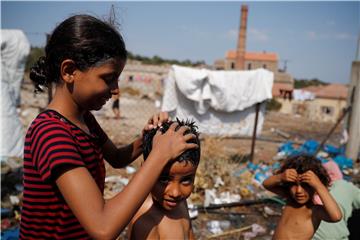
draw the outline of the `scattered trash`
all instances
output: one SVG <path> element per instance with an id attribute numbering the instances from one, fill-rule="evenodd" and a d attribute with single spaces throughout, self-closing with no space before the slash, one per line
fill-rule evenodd
<path id="1" fill-rule="evenodd" d="M 333 158 L 333 159 L 339 166 L 341 170 L 343 170 L 347 168 L 353 168 L 353 163 L 352 159 L 345 157 L 347 156 L 342 155 L 338 155 Z"/>
<path id="2" fill-rule="evenodd" d="M 118 193 L 121 192 L 124 187 L 128 184 L 129 180 L 129 179 L 118 176 L 113 175 L 105 178 L 105 184 L 104 197 L 105 199 L 109 199 L 113 197 Z"/>
<path id="3" fill-rule="evenodd" d="M 196 206 L 192 204 L 188 203 L 188 210 L 190 218 L 191 219 L 195 219 L 199 214 L 197 207 L 198 206 Z"/>
<path id="4" fill-rule="evenodd" d="M 8 229 L 4 231 L 1 231 L 1 239 L 4 240 L 15 240 L 19 239 L 20 230 L 19 227 L 15 227 L 15 228 Z M 3 230 L 3 224 L 2 222 L 1 227 Z"/>
<path id="5" fill-rule="evenodd" d="M 216 220 L 212 220 L 208 222 L 207 223 L 207 227 L 210 232 L 214 234 L 218 234 L 223 232 L 225 230 L 229 228 L 231 224 L 230 221 L 226 220 L 222 220 L 220 221 Z"/>
<path id="6" fill-rule="evenodd" d="M 220 204 L 227 203 L 238 202 L 241 198 L 242 197 L 238 194 L 233 194 L 229 192 L 223 192 L 218 195 L 220 196 L 217 196 L 216 191 L 216 189 L 206 189 L 205 191 L 205 195 L 204 206 L 207 207 L 212 204 Z"/>
<path id="7" fill-rule="evenodd" d="M 247 226 L 245 227 L 244 227 L 237 229 L 227 231 L 217 234 L 211 235 L 213 236 L 208 236 L 207 239 L 219 238 L 238 234 L 251 228 L 251 226 Z"/>
<path id="8" fill-rule="evenodd" d="M 260 225 L 255 223 L 251 225 L 251 230 L 253 231 L 249 232 L 246 232 L 242 234 L 244 238 L 244 240 L 249 240 L 256 237 L 260 234 L 262 234 L 266 232 L 266 229 Z"/>
<path id="9" fill-rule="evenodd" d="M 263 208 L 265 215 L 270 216 L 279 216 L 282 214 L 279 212 L 277 212 L 271 208 L 267 206 L 264 206 L 264 210 Z"/>
<path id="10" fill-rule="evenodd" d="M 273 128 L 271 128 L 270 131 L 275 133 L 280 136 L 286 139 L 289 139 L 290 138 L 290 134 L 287 133 L 279 129 Z"/>

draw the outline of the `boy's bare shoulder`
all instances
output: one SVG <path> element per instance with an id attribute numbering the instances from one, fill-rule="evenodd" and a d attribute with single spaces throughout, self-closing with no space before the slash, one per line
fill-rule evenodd
<path id="1" fill-rule="evenodd" d="M 158 234 L 157 228 L 158 222 L 156 219 L 156 214 L 154 215 L 152 210 L 153 202 L 150 196 L 149 195 L 131 221 L 128 229 L 129 233 L 128 235 L 130 240 L 131 239 L 140 239 L 157 238 Z"/>
<path id="2" fill-rule="evenodd" d="M 132 219 L 131 222 L 131 223 L 135 223 L 142 215 L 151 209 L 153 202 L 151 196 L 148 196 L 139 209 Z"/>

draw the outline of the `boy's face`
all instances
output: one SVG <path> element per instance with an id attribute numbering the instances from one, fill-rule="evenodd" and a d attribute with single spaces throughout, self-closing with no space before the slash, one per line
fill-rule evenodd
<path id="1" fill-rule="evenodd" d="M 162 208 L 169 211 L 174 209 L 184 200 L 189 197 L 193 189 L 194 182 L 197 166 L 195 166 L 190 162 L 185 160 L 181 162 L 176 161 L 169 164 L 165 167 L 159 178 L 156 183 L 151 192 L 153 200 L 159 204 Z"/>
<path id="2" fill-rule="evenodd" d="M 290 185 L 289 189 L 291 197 L 298 203 L 301 204 L 306 204 L 307 202 L 312 200 L 314 193 L 314 191 L 308 184 L 299 182 L 295 182 Z"/>

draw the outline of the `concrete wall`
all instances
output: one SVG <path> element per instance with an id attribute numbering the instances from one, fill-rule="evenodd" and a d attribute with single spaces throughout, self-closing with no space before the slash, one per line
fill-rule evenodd
<path id="1" fill-rule="evenodd" d="M 292 114 L 292 101 L 288 100 L 289 99 L 285 99 L 282 97 L 275 97 L 275 100 L 279 102 L 282 105 L 279 111 L 279 112 L 287 114 Z"/>
<path id="2" fill-rule="evenodd" d="M 336 121 L 340 116 L 342 112 L 342 111 L 346 106 L 346 100 L 344 99 L 332 99 L 318 98 L 313 101 L 313 113 L 311 117 L 312 120 L 325 121 L 336 122 Z"/>
<path id="3" fill-rule="evenodd" d="M 131 87 L 140 90 L 142 93 L 150 95 L 162 93 L 163 89 L 163 80 L 167 77 L 170 67 L 170 65 L 159 66 L 155 65 L 146 65 L 136 61 L 132 61 L 127 63 L 120 77 L 119 87 Z"/>
<path id="4" fill-rule="evenodd" d="M 346 106 L 346 99 L 332 99 L 318 98 L 314 100 L 310 101 L 298 101 L 285 99 L 278 97 L 275 100 L 282 104 L 282 106 L 279 112 L 287 114 L 292 114 L 296 115 L 297 114 L 305 117 L 309 119 L 314 121 L 335 122 L 339 118 L 342 113 L 342 111 Z"/>

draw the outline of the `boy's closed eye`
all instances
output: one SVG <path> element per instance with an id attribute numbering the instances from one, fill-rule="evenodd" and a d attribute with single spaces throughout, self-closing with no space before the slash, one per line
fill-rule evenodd
<path id="1" fill-rule="evenodd" d="M 185 176 L 180 179 L 180 183 L 184 185 L 191 185 L 193 183 L 194 179 L 194 175 L 188 175 L 190 176 Z M 171 180 L 172 182 L 172 178 L 169 176 L 163 175 L 165 176 L 160 176 L 158 180 L 158 182 L 165 185 L 169 183 Z"/>
<path id="2" fill-rule="evenodd" d="M 168 184 L 171 179 L 169 176 L 160 176 L 158 180 L 159 183 L 164 184 Z"/>
<path id="3" fill-rule="evenodd" d="M 181 183 L 185 185 L 189 185 L 193 183 L 194 179 L 194 176 L 192 175 L 184 177 L 181 179 Z"/>

